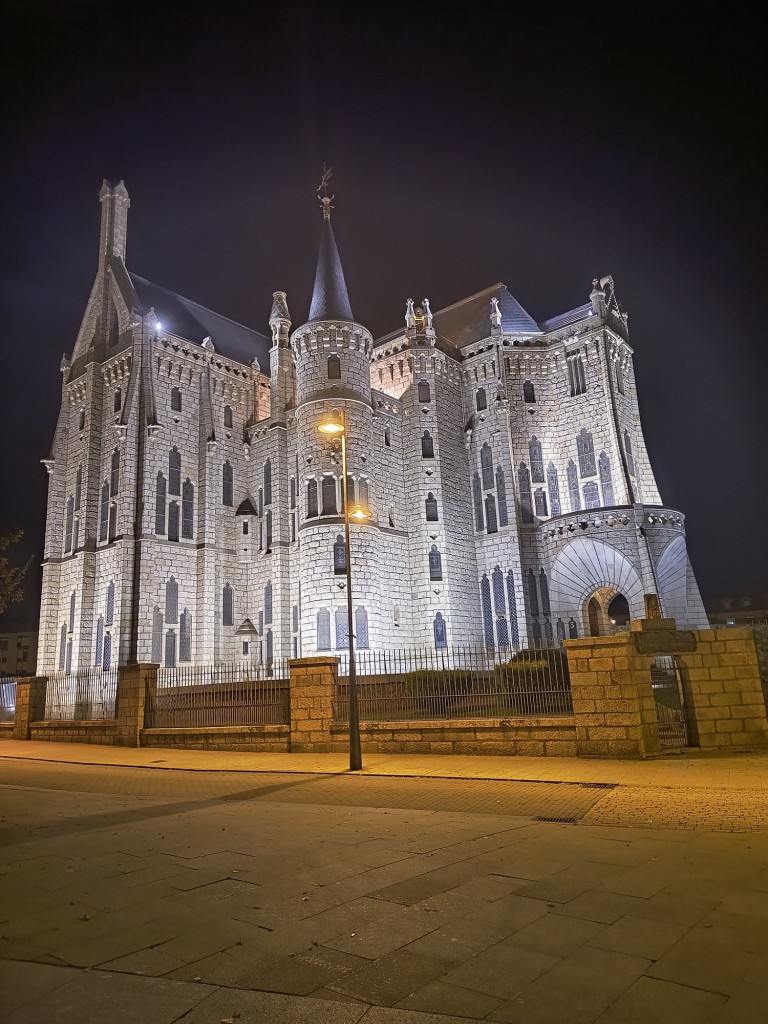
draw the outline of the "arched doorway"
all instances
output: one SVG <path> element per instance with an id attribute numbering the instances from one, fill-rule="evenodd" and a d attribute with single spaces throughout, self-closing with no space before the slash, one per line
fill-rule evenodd
<path id="1" fill-rule="evenodd" d="M 586 634 L 592 636 L 607 636 L 627 629 L 630 618 L 630 612 L 629 603 L 625 595 L 615 588 L 606 586 L 596 590 L 587 598 L 583 606 L 584 625 L 586 630 Z"/>

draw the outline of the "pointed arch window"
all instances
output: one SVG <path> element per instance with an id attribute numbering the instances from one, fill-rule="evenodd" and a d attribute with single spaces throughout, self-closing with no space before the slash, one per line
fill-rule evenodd
<path id="1" fill-rule="evenodd" d="M 74 507 L 74 511 L 79 511 L 81 507 L 82 483 L 82 466 L 77 467 L 75 482 Z"/>
<path id="2" fill-rule="evenodd" d="M 190 662 L 192 659 L 192 618 L 189 609 L 185 608 L 180 618 L 179 639 L 179 662 Z"/>
<path id="3" fill-rule="evenodd" d="M 481 580 L 480 588 L 481 590 L 481 603 L 483 622 L 484 641 L 486 648 L 493 649 L 495 645 L 495 639 L 493 615 L 492 611 L 490 583 L 488 577 L 485 573 Z"/>
<path id="4" fill-rule="evenodd" d="M 428 430 L 422 435 L 421 442 L 421 452 L 422 458 L 434 458 L 434 439 Z"/>
<path id="5" fill-rule="evenodd" d="M 417 388 L 418 394 L 418 400 L 419 404 L 429 404 L 431 401 L 431 389 L 428 381 L 420 381 Z"/>
<path id="6" fill-rule="evenodd" d="M 272 471 L 271 460 L 267 459 L 264 464 L 263 471 L 263 482 L 264 504 L 268 505 L 272 504 Z"/>
<path id="7" fill-rule="evenodd" d="M 152 633 L 152 662 L 155 664 L 161 664 L 163 653 L 162 649 L 163 639 L 163 616 L 159 606 L 155 604 L 153 612 Z"/>
<path id="8" fill-rule="evenodd" d="M 193 529 L 194 519 L 194 486 L 188 478 L 184 482 L 182 490 L 182 516 L 181 535 L 183 539 L 193 539 L 194 533 Z"/>
<path id="9" fill-rule="evenodd" d="M 264 620 L 266 624 L 271 624 L 273 620 L 273 590 L 271 582 L 268 582 L 264 588 Z"/>
<path id="10" fill-rule="evenodd" d="M 121 411 L 122 405 L 122 398 L 121 389 L 119 388 L 114 392 L 113 401 L 113 412 L 118 413 Z"/>
<path id="11" fill-rule="evenodd" d="M 101 667 L 102 665 L 104 630 L 104 620 L 102 616 L 99 616 L 96 625 L 96 645 L 94 662 L 97 667 Z"/>
<path id="12" fill-rule="evenodd" d="M 493 601 L 493 605 L 496 615 L 506 615 L 506 603 L 505 599 L 503 574 L 501 568 L 497 565 L 494 570 L 491 577 L 492 583 Z"/>
<path id="13" fill-rule="evenodd" d="M 225 404 L 223 412 L 223 423 L 225 428 L 233 428 L 233 415 L 231 406 Z M 182 656 L 181 660 L 185 660 Z"/>
<path id="14" fill-rule="evenodd" d="M 439 520 L 438 511 L 438 504 L 433 492 L 429 492 L 425 501 L 425 509 L 426 521 L 431 522 L 435 522 Z"/>
<path id="15" fill-rule="evenodd" d="M 108 540 L 110 500 L 109 499 L 109 484 L 105 481 L 101 488 L 100 503 L 99 536 L 100 543 Z"/>
<path id="16" fill-rule="evenodd" d="M 65 622 L 61 627 L 58 666 L 59 671 L 64 671 L 65 667 L 67 640 L 67 627 Z"/>
<path id="17" fill-rule="evenodd" d="M 66 510 L 64 549 L 65 553 L 71 551 L 72 547 L 73 524 L 74 506 L 74 499 L 71 495 L 67 501 Z"/>
<path id="18" fill-rule="evenodd" d="M 602 451 L 599 457 L 598 464 L 600 481 L 602 489 L 603 506 L 609 506 L 614 504 L 614 496 L 611 467 L 606 451 Z"/>
<path id="19" fill-rule="evenodd" d="M 170 630 L 166 633 L 165 642 L 165 656 L 164 663 L 166 668 L 176 668 L 176 634 L 174 630 Z"/>
<path id="20" fill-rule="evenodd" d="M 110 504 L 109 513 L 109 541 L 115 541 L 117 534 L 117 507 L 114 502 Z"/>
<path id="21" fill-rule="evenodd" d="M 541 443 L 535 435 L 529 440 L 529 452 L 531 468 L 531 476 L 532 482 L 541 483 L 545 481 L 544 472 L 544 467 Z"/>
<path id="22" fill-rule="evenodd" d="M 515 590 L 514 573 L 510 570 L 508 570 L 506 580 L 509 615 L 510 638 L 512 646 L 516 649 L 519 648 L 520 643 Z"/>
<path id="23" fill-rule="evenodd" d="M 570 639 L 578 639 L 578 629 L 577 624 L 573 618 L 570 618 L 568 625 L 568 634 Z"/>
<path id="24" fill-rule="evenodd" d="M 476 471 L 473 476 L 473 483 L 472 487 L 473 493 L 473 500 L 475 519 L 475 529 L 478 531 L 483 531 L 484 527 L 483 498 L 480 475 Z"/>
<path id="25" fill-rule="evenodd" d="M 178 623 L 178 585 L 175 577 L 171 576 L 166 585 L 165 604 L 165 619 L 167 623 L 172 624 Z"/>
<path id="26" fill-rule="evenodd" d="M 158 472 L 156 480 L 156 496 L 155 519 L 155 527 L 154 531 L 156 535 L 161 535 L 165 534 L 166 525 L 166 479 L 162 472 Z"/>
<path id="27" fill-rule="evenodd" d="M 624 395 L 625 391 L 624 382 L 624 376 L 622 363 L 620 358 L 616 360 L 615 367 L 615 376 L 617 389 L 620 394 Z"/>
<path id="28" fill-rule="evenodd" d="M 112 454 L 111 460 L 110 481 L 110 496 L 115 496 L 119 493 L 120 473 L 120 454 L 119 449 L 115 448 Z"/>
<path id="29" fill-rule="evenodd" d="M 487 442 L 482 445 L 480 456 L 482 480 L 483 489 L 488 490 L 492 489 L 494 485 L 493 458 L 490 447 Z"/>
<path id="30" fill-rule="evenodd" d="M 391 432 L 388 426 L 384 431 L 384 442 L 386 447 L 391 447 Z"/>
<path id="31" fill-rule="evenodd" d="M 228 459 L 223 463 L 222 474 L 222 503 L 226 506 L 233 506 L 234 502 L 233 498 L 234 494 L 234 476 L 232 464 Z"/>
<path id="32" fill-rule="evenodd" d="M 346 547 L 343 535 L 338 534 L 333 546 L 333 569 L 335 575 L 342 575 L 346 574 L 347 565 L 346 552 Z"/>
<path id="33" fill-rule="evenodd" d="M 509 522 L 508 510 L 506 492 L 505 476 L 501 467 L 497 467 L 496 472 L 496 486 L 498 505 L 499 525 L 503 527 L 508 526 Z"/>
<path id="34" fill-rule="evenodd" d="M 79 536 L 80 520 L 77 516 L 74 521 L 73 530 L 73 552 L 77 552 L 79 545 Z"/>
<path id="35" fill-rule="evenodd" d="M 632 445 L 631 439 L 628 431 L 624 431 L 624 448 L 626 456 L 628 470 L 631 476 L 636 476 Z"/>
<path id="36" fill-rule="evenodd" d="M 172 495 L 181 495 L 181 456 L 179 451 L 174 445 L 169 454 L 168 492 Z"/>
<path id="37" fill-rule="evenodd" d="M 442 560 L 441 554 L 436 545 L 432 544 L 428 558 L 430 581 L 440 581 L 443 579 Z"/>
<path id="38" fill-rule="evenodd" d="M 233 589 L 227 582 L 222 590 L 222 625 L 227 626 L 232 626 L 234 621 L 233 599 L 234 597 Z"/>
<path id="39" fill-rule="evenodd" d="M 85 429 L 85 424 L 86 414 L 84 408 L 80 410 L 79 417 L 79 431 L 81 432 Z"/>
<path id="40" fill-rule="evenodd" d="M 337 500 L 337 482 L 335 476 L 326 475 L 322 477 L 321 488 L 321 498 L 322 504 L 321 511 L 321 515 L 335 515 L 338 513 Z"/>
<path id="41" fill-rule="evenodd" d="M 268 553 L 271 549 L 273 536 L 273 515 L 272 511 L 268 511 L 265 518 L 265 534 L 266 550 Z"/>
<path id="42" fill-rule="evenodd" d="M 530 475 L 527 466 L 521 462 L 518 467 L 517 473 L 519 498 L 521 515 L 521 522 L 531 524 L 534 520 L 533 513 L 531 487 Z"/>
<path id="43" fill-rule="evenodd" d="M 561 514 L 561 507 L 559 487 L 558 474 L 553 462 L 549 462 L 547 468 L 547 485 L 549 493 L 550 508 L 552 516 L 557 516 Z"/>
<path id="44" fill-rule="evenodd" d="M 70 594 L 69 611 L 69 616 L 68 629 L 70 633 L 74 631 L 76 604 L 76 592 L 74 591 Z"/>
<path id="45" fill-rule="evenodd" d="M 434 647 L 439 650 L 448 648 L 446 622 L 441 612 L 437 611 L 433 622 Z"/>
<path id="46" fill-rule="evenodd" d="M 335 380 L 341 379 L 341 365 L 339 355 L 330 355 L 327 360 L 327 378 Z"/>
<path id="47" fill-rule="evenodd" d="M 327 608 L 321 608 L 317 613 L 317 650 L 331 650 L 331 637 L 330 614 Z"/>
<path id="48" fill-rule="evenodd" d="M 179 412 L 182 410 L 182 397 L 180 389 L 177 386 L 171 389 L 171 410 Z"/>
<path id="49" fill-rule="evenodd" d="M 103 644 L 102 667 L 104 672 L 111 670 L 112 648 L 112 636 L 108 631 L 104 636 Z"/>
<path id="50" fill-rule="evenodd" d="M 307 509 L 306 518 L 313 518 L 318 516 L 318 494 L 317 481 L 311 478 L 307 483 Z"/>
<path id="51" fill-rule="evenodd" d="M 578 479 L 578 475 L 576 466 L 573 460 L 569 460 L 566 471 L 569 495 L 570 507 L 571 512 L 582 510 Z"/>
<path id="52" fill-rule="evenodd" d="M 535 573 L 532 568 L 529 568 L 527 574 L 527 583 L 530 611 L 533 616 L 537 616 L 540 614 L 539 607 L 539 603 L 537 586 Z"/>
<path id="53" fill-rule="evenodd" d="M 539 572 L 539 586 L 541 597 L 542 614 L 548 617 L 551 613 L 548 580 L 546 574 L 543 568 Z"/>
<path id="54" fill-rule="evenodd" d="M 558 645 L 562 645 L 565 639 L 565 625 L 562 619 L 558 618 L 556 622 L 556 633 Z"/>
<path id="55" fill-rule="evenodd" d="M 582 428 L 576 439 L 580 473 L 581 477 L 596 475 L 596 470 L 593 436 L 586 428 Z"/>
<path id="56" fill-rule="evenodd" d="M 567 355 L 567 367 L 570 397 L 574 397 L 580 395 L 586 392 L 586 379 L 583 358 L 581 351 L 577 350 Z"/>
<path id="57" fill-rule="evenodd" d="M 523 398 L 525 403 L 530 404 L 536 404 L 535 388 L 531 380 L 525 380 L 523 383 Z"/>
<path id="58" fill-rule="evenodd" d="M 495 496 L 492 493 L 485 496 L 485 512 L 487 533 L 492 534 L 498 532 L 498 523 Z"/>
<path id="59" fill-rule="evenodd" d="M 347 610 L 340 607 L 335 611 L 335 643 L 336 649 L 348 649 L 349 645 L 348 628 L 348 619 Z"/>
<path id="60" fill-rule="evenodd" d="M 485 388 L 480 387 L 476 392 L 475 398 L 476 410 L 481 411 L 487 410 L 487 394 Z"/>
<path id="61" fill-rule="evenodd" d="M 589 481 L 583 486 L 584 506 L 585 509 L 600 508 L 600 500 L 598 486 L 594 481 Z"/>
<path id="62" fill-rule="evenodd" d="M 369 639 L 368 616 L 367 609 L 363 607 L 358 607 L 355 611 L 355 634 L 356 648 L 361 649 L 368 649 L 369 645 Z"/>
<path id="63" fill-rule="evenodd" d="M 295 510 L 296 506 L 296 478 L 292 476 L 289 483 L 289 492 L 290 508 Z"/>
<path id="64" fill-rule="evenodd" d="M 109 626 L 113 625 L 114 620 L 115 600 L 115 585 L 114 581 L 110 581 L 107 588 L 105 614 L 105 624 Z"/>
<path id="65" fill-rule="evenodd" d="M 179 542 L 179 504 L 174 500 L 169 503 L 168 510 L 168 541 Z"/>

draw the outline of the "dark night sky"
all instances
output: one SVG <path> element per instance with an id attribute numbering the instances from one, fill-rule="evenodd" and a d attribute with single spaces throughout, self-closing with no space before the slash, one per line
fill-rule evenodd
<path id="1" fill-rule="evenodd" d="M 46 487 L 41 459 L 49 451 L 59 400 L 61 354 L 71 350 L 96 269 L 100 179 L 124 179 L 131 195 L 128 268 L 265 332 L 272 290 L 286 289 L 295 323 L 307 313 L 320 220 L 314 194 L 323 160 L 334 164 L 335 225 L 355 315 L 377 335 L 400 325 L 406 296 L 428 296 L 436 309 L 501 279 L 539 320 L 587 301 L 592 278 L 611 272 L 629 317 L 645 434 L 664 501 L 687 512 L 690 554 L 706 599 L 768 591 L 766 359 L 765 43 L 744 4 L 411 4 L 159 4 L 145 17 L 136 3 L 27 1 L 7 4 L 1 57 L 3 96 L 1 323 L 2 378 L 0 531 L 23 526 L 29 551 L 40 559 Z M 5 622 L 33 615 L 40 572 L 32 571 L 29 603 L 6 613 Z"/>

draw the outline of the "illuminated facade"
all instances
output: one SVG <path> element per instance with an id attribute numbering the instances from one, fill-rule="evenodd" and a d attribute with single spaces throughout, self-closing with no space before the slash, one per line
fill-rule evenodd
<path id="1" fill-rule="evenodd" d="M 294 329 L 284 292 L 274 292 L 268 336 L 239 325 L 126 270 L 127 190 L 104 183 L 98 272 L 73 353 L 62 361 L 62 404 L 51 454 L 38 671 L 140 661 L 168 664 L 279 658 L 346 648 L 347 628 L 339 457 L 317 427 L 327 413 L 343 409 L 348 427 L 349 486 L 373 518 L 351 530 L 356 641 L 361 648 L 552 645 L 567 637 L 612 630 L 627 617 L 642 617 L 645 594 L 657 594 L 662 612 L 689 628 L 707 623 L 687 554 L 683 514 L 663 506 L 643 441 L 626 319 L 609 278 L 594 282 L 587 304 L 537 323 L 500 283 L 433 314 L 428 303 L 407 301 L 404 327 L 378 340 L 354 319 L 325 199 L 317 273 L 309 317 Z"/>

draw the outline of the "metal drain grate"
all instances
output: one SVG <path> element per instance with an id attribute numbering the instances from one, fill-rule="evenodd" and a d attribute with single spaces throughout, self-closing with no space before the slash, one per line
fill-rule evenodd
<path id="1" fill-rule="evenodd" d="M 577 820 L 575 817 L 560 817 L 538 816 L 533 817 L 534 821 L 550 823 L 562 823 L 575 824 Z"/>

